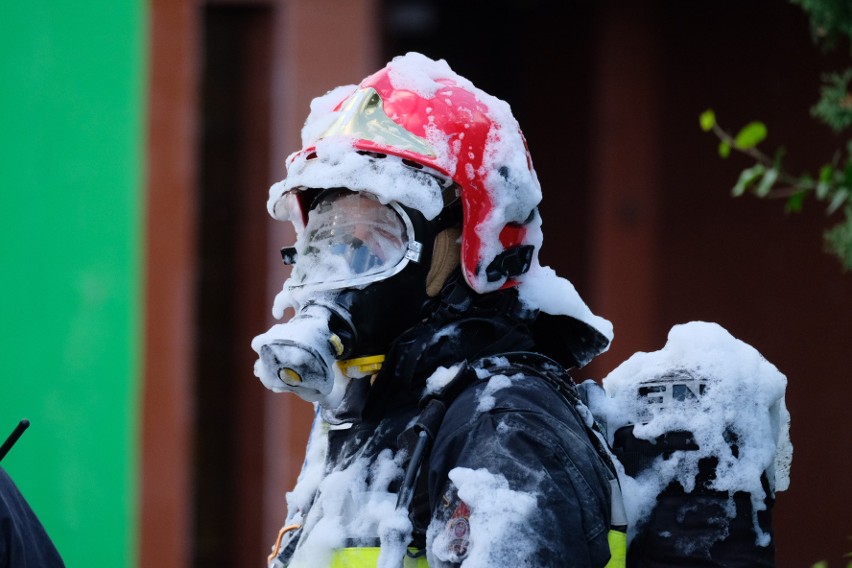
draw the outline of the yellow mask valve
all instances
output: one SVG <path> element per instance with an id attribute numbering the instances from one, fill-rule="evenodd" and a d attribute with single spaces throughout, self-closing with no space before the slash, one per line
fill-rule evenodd
<path id="1" fill-rule="evenodd" d="M 287 384 L 292 385 L 296 385 L 302 382 L 302 378 L 297 372 L 290 368 L 280 368 L 279 375 L 280 379 Z"/>
<path id="2" fill-rule="evenodd" d="M 337 364 L 338 367 L 344 375 L 350 378 L 361 378 L 375 373 L 380 370 L 385 359 L 385 355 L 375 355 L 338 361 Z"/>

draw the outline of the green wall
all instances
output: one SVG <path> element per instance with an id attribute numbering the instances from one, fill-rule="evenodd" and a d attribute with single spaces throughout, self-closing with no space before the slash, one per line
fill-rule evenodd
<path id="1" fill-rule="evenodd" d="M 132 566 L 136 555 L 137 420 L 139 412 L 141 222 L 143 179 L 146 6 L 141 0 L 48 0 L 33 2 L 0 1 L 0 386 L 0 438 L 4 439 L 22 417 L 33 424 L 2 463 L 41 518 L 69 567 Z"/>

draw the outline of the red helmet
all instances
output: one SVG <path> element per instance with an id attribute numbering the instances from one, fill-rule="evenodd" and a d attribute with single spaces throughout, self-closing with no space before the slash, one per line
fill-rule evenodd
<path id="1" fill-rule="evenodd" d="M 307 208 L 299 200 L 300 189 L 340 187 L 373 193 L 383 202 L 397 202 L 421 211 L 428 220 L 437 216 L 447 202 L 446 189 L 452 186 L 461 200 L 463 212 L 461 263 L 466 281 L 479 294 L 517 285 L 517 277 L 528 270 L 541 244 L 540 221 L 536 208 L 542 194 L 524 138 L 508 104 L 478 89 L 472 83 L 453 72 L 444 60 L 435 61 L 414 52 L 397 58 L 358 85 L 339 88 L 315 100 L 302 133 L 303 149 L 287 157 L 288 178 L 271 187 L 269 209 L 273 217 L 303 225 Z M 407 175 L 408 183 L 400 185 L 398 175 Z M 412 171 L 418 172 L 417 183 L 411 184 Z"/>

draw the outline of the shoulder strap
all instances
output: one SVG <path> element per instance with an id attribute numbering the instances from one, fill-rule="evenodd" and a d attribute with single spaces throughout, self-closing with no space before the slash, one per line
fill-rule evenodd
<path id="1" fill-rule="evenodd" d="M 560 393 L 577 413 L 585 429 L 588 438 L 599 458 L 605 465 L 609 471 L 611 517 L 610 522 L 610 544 L 615 562 L 608 564 L 608 568 L 623 565 L 622 543 L 626 543 L 627 518 L 613 454 L 599 425 L 588 409 L 582 393 L 566 369 L 554 360 L 535 352 L 509 352 L 484 362 L 487 369 L 489 364 L 494 372 L 512 372 L 521 371 L 546 381 Z M 617 548 L 622 551 L 617 553 Z"/>
<path id="2" fill-rule="evenodd" d="M 453 378 L 440 389 L 425 395 L 420 402 L 421 411 L 413 424 L 397 437 L 397 448 L 409 456 L 404 475 L 397 497 L 396 509 L 406 511 L 414 527 L 411 545 L 419 549 L 425 549 L 425 533 L 416 521 L 419 516 L 429 516 L 428 490 L 426 486 L 426 477 L 423 473 L 424 465 L 428 463 L 428 459 L 433 443 L 443 421 L 447 408 L 464 389 L 476 380 L 476 376 L 466 361 Z"/>
<path id="3" fill-rule="evenodd" d="M 398 495 L 397 508 L 403 507 L 407 510 L 415 529 L 413 545 L 421 548 L 425 546 L 425 535 L 417 533 L 416 514 L 429 509 L 428 503 L 417 503 L 423 500 L 428 501 L 428 491 L 425 486 L 425 477 L 422 472 L 444 417 L 446 410 L 460 394 L 477 380 L 476 367 L 511 373 L 521 371 L 546 381 L 558 391 L 579 414 L 591 444 L 610 473 L 611 511 L 609 538 L 611 559 L 606 568 L 620 568 L 624 566 L 626 551 L 626 535 L 627 521 L 617 475 L 612 456 L 596 423 L 587 410 L 575 383 L 567 371 L 560 364 L 545 356 L 534 352 L 508 352 L 465 363 L 452 379 L 438 391 L 427 394 L 421 401 L 422 410 L 413 426 L 402 433 L 398 439 L 399 447 L 406 449 L 411 457 L 407 466 L 403 484 Z"/>

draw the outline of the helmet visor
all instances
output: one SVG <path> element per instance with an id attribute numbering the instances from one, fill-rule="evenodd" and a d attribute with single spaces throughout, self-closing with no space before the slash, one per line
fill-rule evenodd
<path id="1" fill-rule="evenodd" d="M 296 246 L 298 257 L 289 283 L 290 287 L 320 290 L 358 286 L 386 278 L 398 272 L 406 264 L 406 256 L 409 246 L 410 224 L 400 208 L 382 204 L 374 197 L 366 193 L 340 191 L 320 197 L 309 213 L 306 227 Z"/>

